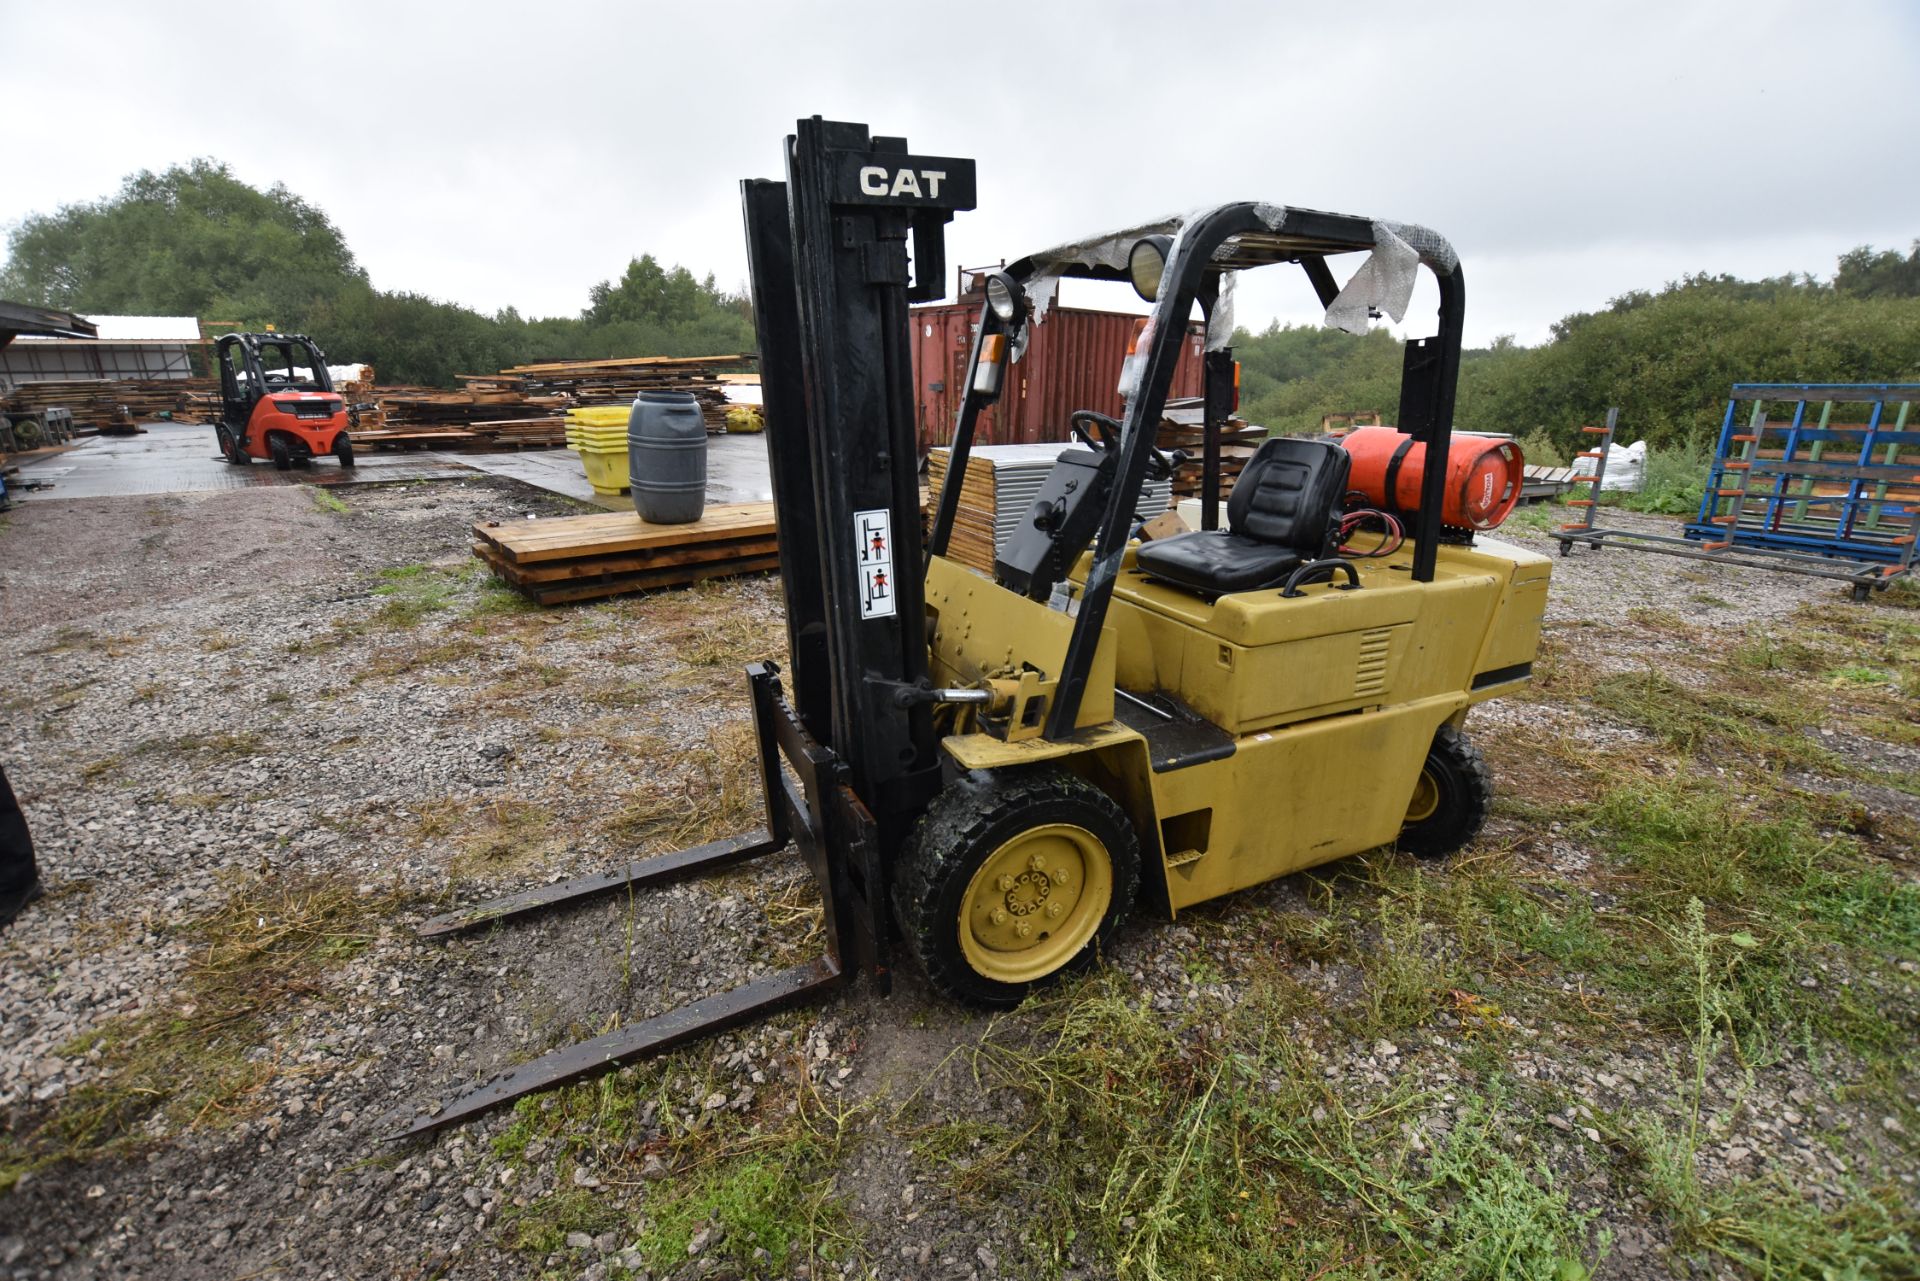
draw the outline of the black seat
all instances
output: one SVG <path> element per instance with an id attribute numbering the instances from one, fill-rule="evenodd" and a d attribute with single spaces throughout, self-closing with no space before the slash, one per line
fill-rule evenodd
<path id="1" fill-rule="evenodd" d="M 1291 437 L 1274 437 L 1264 443 L 1246 465 L 1228 497 L 1228 530 L 1194 532 L 1142 544 L 1137 554 L 1137 567 L 1147 574 L 1199 592 L 1216 595 L 1278 587 L 1302 563 L 1329 554 L 1337 507 L 1346 490 L 1351 458 L 1338 444 Z"/>

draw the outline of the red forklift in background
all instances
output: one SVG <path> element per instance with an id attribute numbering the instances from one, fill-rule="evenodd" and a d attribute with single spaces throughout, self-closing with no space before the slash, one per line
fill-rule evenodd
<path id="1" fill-rule="evenodd" d="M 220 384 L 221 411 L 216 433 L 222 457 L 236 465 L 249 465 L 253 459 L 270 459 L 278 470 L 309 466 L 313 458 L 331 454 L 343 468 L 355 466 L 347 409 L 342 398 L 334 392 L 323 351 L 305 335 L 272 333 L 235 333 L 217 339 L 215 360 Z"/>

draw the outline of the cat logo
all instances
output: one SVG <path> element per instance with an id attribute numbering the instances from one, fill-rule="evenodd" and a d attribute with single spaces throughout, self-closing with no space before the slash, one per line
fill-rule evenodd
<path id="1" fill-rule="evenodd" d="M 859 168 L 860 191 L 869 196 L 898 198 L 904 196 L 938 200 L 941 184 L 948 178 L 945 170 L 903 168 L 891 174 L 885 166 L 870 165 Z"/>
<path id="2" fill-rule="evenodd" d="M 968 159 L 870 151 L 838 153 L 831 197 L 837 203 L 856 206 L 871 205 L 944 210 L 972 209 L 975 203 L 976 179 L 974 162 Z"/>

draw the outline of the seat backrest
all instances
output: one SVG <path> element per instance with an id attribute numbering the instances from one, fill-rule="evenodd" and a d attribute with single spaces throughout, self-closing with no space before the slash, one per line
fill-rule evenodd
<path id="1" fill-rule="evenodd" d="M 1293 549 L 1308 557 L 1319 557 L 1325 552 L 1336 510 L 1346 490 L 1352 456 L 1337 444 L 1294 437 L 1274 437 L 1265 442 L 1247 463 L 1232 489 L 1228 503 L 1229 526 L 1234 534 Z"/>

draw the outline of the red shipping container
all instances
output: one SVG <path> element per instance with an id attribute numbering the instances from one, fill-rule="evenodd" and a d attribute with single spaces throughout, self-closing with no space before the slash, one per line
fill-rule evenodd
<path id="1" fill-rule="evenodd" d="M 1068 441 L 1068 420 L 1073 410 L 1089 409 L 1119 418 L 1124 405 L 1116 389 L 1127 348 L 1140 317 L 1132 314 L 1054 306 L 1033 329 L 1025 357 L 1009 367 L 1007 388 L 1000 400 L 981 415 L 976 430 L 976 445 Z M 920 454 L 950 444 L 981 307 L 977 295 L 970 301 L 926 305 L 912 309 L 912 351 Z M 1203 325 L 1191 323 L 1168 398 L 1195 397 L 1202 395 Z"/>

